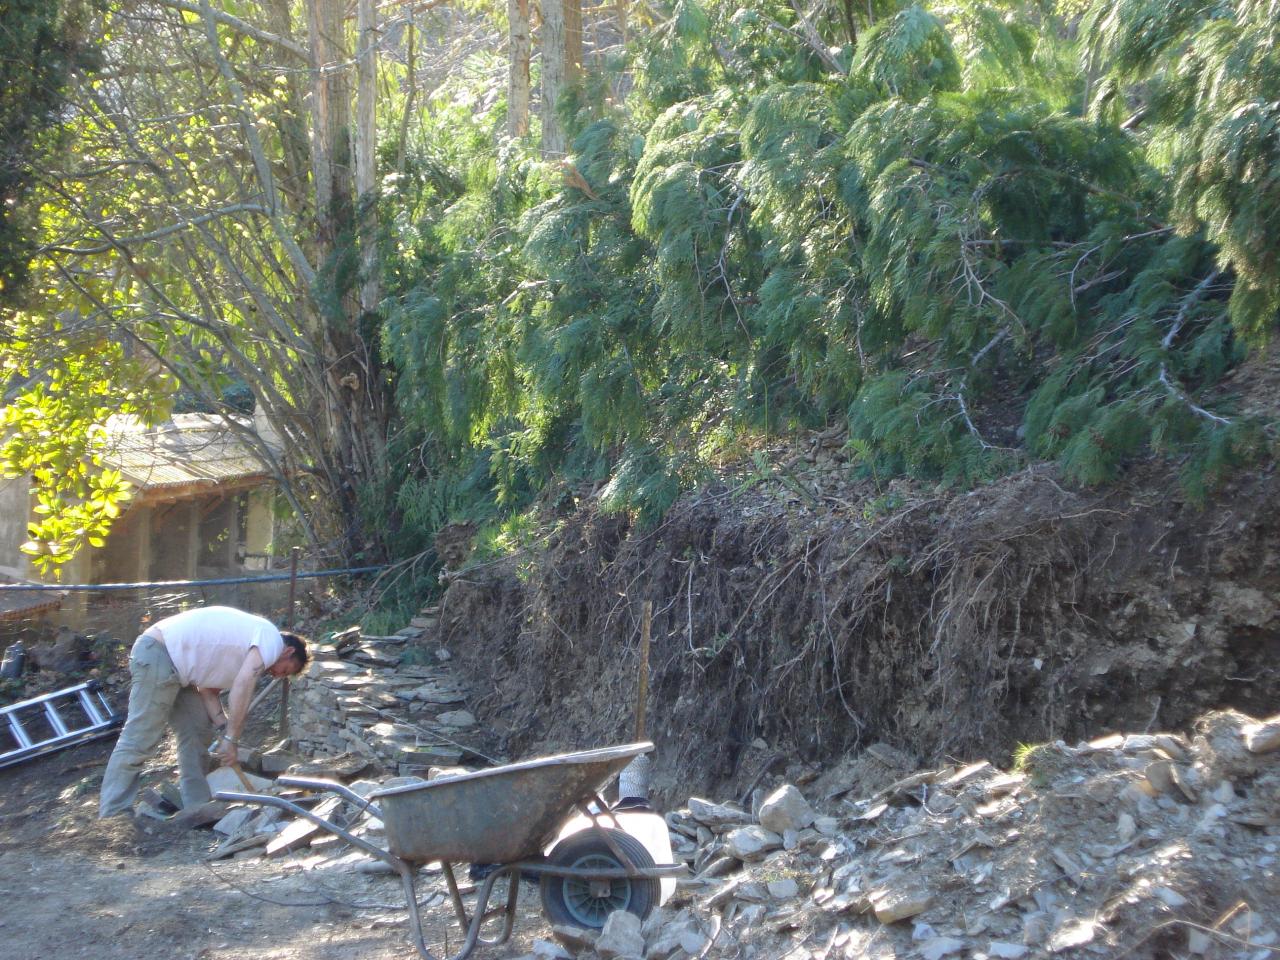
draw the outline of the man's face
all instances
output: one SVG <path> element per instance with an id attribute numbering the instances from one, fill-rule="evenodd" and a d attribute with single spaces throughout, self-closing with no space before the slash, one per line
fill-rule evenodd
<path id="1" fill-rule="evenodd" d="M 290 649 L 269 667 L 267 671 L 272 677 L 283 678 L 298 674 L 302 668 L 301 663 Z"/>

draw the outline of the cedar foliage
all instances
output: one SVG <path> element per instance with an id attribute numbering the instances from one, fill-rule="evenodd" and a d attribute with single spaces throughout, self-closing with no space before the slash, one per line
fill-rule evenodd
<path id="1" fill-rule="evenodd" d="M 557 479 L 599 483 L 607 504 L 655 518 L 743 434 L 849 422 L 851 447 L 876 477 L 904 473 L 962 485 L 1001 475 L 1033 458 L 1057 459 L 1069 480 L 1090 484 L 1112 480 L 1130 459 L 1154 453 L 1180 457 L 1187 488 L 1198 493 L 1259 449 L 1267 434 L 1215 386 L 1272 329 L 1280 304 L 1280 68 L 1276 0 L 1204 4 L 1172 0 L 1100 0 L 1088 11 L 1048 2 L 820 4 L 807 24 L 782 0 L 677 0 L 628 53 L 629 97 L 616 103 L 589 85 L 560 104 L 574 140 L 564 170 L 536 162 L 519 142 L 500 145 L 502 102 L 477 110 L 463 80 L 438 93 L 414 167 L 391 195 L 390 309 L 383 346 L 397 368 L 399 406 L 433 469 L 433 490 L 452 489 L 462 510 L 517 509 Z"/>

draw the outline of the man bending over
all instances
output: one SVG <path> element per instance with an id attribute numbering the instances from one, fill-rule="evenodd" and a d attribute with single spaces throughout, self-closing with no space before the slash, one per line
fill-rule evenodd
<path id="1" fill-rule="evenodd" d="M 185 611 L 157 622 L 138 636 L 130 655 L 131 686 L 127 718 L 105 770 L 100 796 L 100 818 L 131 810 L 144 763 L 162 739 L 167 724 L 173 727 L 177 741 L 181 796 L 185 807 L 211 800 L 203 764 L 204 753 L 215 731 L 222 737 L 219 755 L 226 764 L 238 762 L 237 748 L 257 679 L 264 672 L 280 678 L 297 674 L 305 667 L 308 657 L 305 638 L 278 630 L 269 620 L 231 607 L 212 606 Z M 225 715 L 218 694 L 228 689 L 228 707 Z"/>

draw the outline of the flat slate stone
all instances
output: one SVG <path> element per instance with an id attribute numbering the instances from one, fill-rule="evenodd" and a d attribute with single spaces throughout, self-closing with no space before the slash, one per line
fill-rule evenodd
<path id="1" fill-rule="evenodd" d="M 266 845 L 266 856 L 276 856 L 309 844 L 312 839 L 322 828 L 308 820 L 299 818 L 289 824 Z M 324 818 L 331 816 L 342 802 L 339 797 L 330 797 L 318 804 L 313 811 L 318 816 Z"/>

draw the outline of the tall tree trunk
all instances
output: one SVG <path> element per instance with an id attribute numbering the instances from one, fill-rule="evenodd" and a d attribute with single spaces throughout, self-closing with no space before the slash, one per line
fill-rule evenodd
<path id="1" fill-rule="evenodd" d="M 396 166 L 396 171 L 402 174 L 406 171 L 407 144 L 409 124 L 415 104 L 417 91 L 416 83 L 415 24 L 410 20 L 405 26 L 406 46 L 406 81 L 407 89 L 403 109 L 400 120 Z"/>
<path id="2" fill-rule="evenodd" d="M 356 165 L 356 189 L 361 261 L 360 309 L 365 313 L 375 312 L 380 297 L 377 254 L 376 181 L 376 79 L 377 29 L 373 0 L 358 0 L 357 21 L 357 113 L 355 145 Z"/>
<path id="3" fill-rule="evenodd" d="M 581 78 L 583 58 L 583 29 L 581 0 L 563 0 L 565 28 L 565 72 L 568 85 L 576 84 Z"/>
<path id="4" fill-rule="evenodd" d="M 582 56 L 581 13 L 580 0 L 543 0 L 542 7 L 543 20 L 541 41 L 542 59 L 542 97 L 543 127 L 542 148 L 544 156 L 563 156 L 566 151 L 566 135 L 556 113 L 556 106 L 567 88 L 579 78 Z"/>
<path id="5" fill-rule="evenodd" d="M 321 315 L 319 351 L 329 359 L 327 389 L 317 414 L 324 424 L 325 458 L 337 467 L 338 477 L 329 481 L 344 523 L 348 549 L 361 549 L 363 544 L 349 542 L 361 528 L 357 494 L 381 472 L 387 405 L 376 355 L 360 333 L 357 322 L 358 306 L 353 290 L 344 278 L 351 277 L 358 230 L 353 192 L 350 87 L 347 80 L 348 58 L 344 29 L 345 0 L 308 0 L 308 22 L 313 64 L 313 177 L 316 191 L 317 231 L 321 269 L 314 295 Z"/>
<path id="6" fill-rule="evenodd" d="M 513 139 L 525 136 L 529 133 L 530 72 L 531 42 L 529 14 L 529 0 L 508 0 L 509 44 L 508 134 Z"/>
<path id="7" fill-rule="evenodd" d="M 625 45 L 628 39 L 629 21 L 629 4 L 628 0 L 615 0 L 615 6 L 621 42 Z"/>
<path id="8" fill-rule="evenodd" d="M 564 6 L 567 0 L 542 0 L 542 24 L 540 41 L 542 61 L 541 65 L 542 81 L 542 152 L 545 157 L 563 156 L 565 152 L 565 135 L 556 113 L 556 104 L 566 85 L 565 56 L 566 30 Z"/>
<path id="9" fill-rule="evenodd" d="M 352 223 L 352 199 L 349 86 L 346 77 L 342 0 L 308 0 L 308 25 L 312 56 L 313 78 L 312 101 L 313 146 L 312 150 L 313 176 L 317 198 L 317 227 L 325 255 L 330 254 L 336 249 L 339 233 Z"/>

